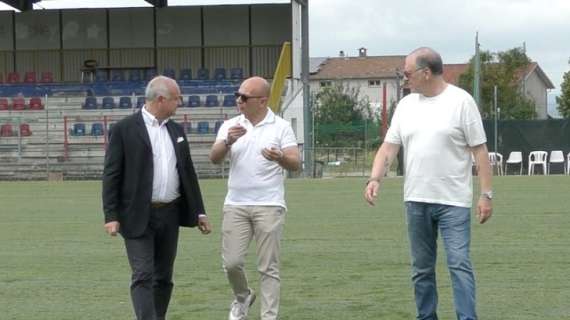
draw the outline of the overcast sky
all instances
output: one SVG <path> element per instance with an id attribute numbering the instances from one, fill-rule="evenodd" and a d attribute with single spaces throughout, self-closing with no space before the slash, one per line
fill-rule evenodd
<path id="1" fill-rule="evenodd" d="M 475 33 L 479 31 L 479 41 L 483 50 L 502 51 L 526 44 L 527 54 L 531 59 L 537 61 L 556 87 L 551 93 L 558 94 L 563 73 L 570 70 L 570 0 L 475 0 L 471 1 L 439 0 L 426 1 L 418 0 L 310 0 L 310 53 L 311 57 L 328 56 L 337 56 L 339 51 L 343 50 L 351 56 L 357 55 L 357 47 L 367 47 L 369 55 L 405 55 L 418 46 L 430 46 L 441 53 L 445 63 L 464 63 L 473 55 Z M 38 5 L 45 8 L 76 7 L 78 3 L 94 6 L 149 6 L 142 0 L 44 0 Z M 169 5 L 253 3 L 265 3 L 269 2 L 288 3 L 288 0 L 243 1 L 235 0 L 169 0 Z"/>

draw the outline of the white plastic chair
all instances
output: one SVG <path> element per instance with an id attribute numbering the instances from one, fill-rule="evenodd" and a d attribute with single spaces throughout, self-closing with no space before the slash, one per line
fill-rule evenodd
<path id="1" fill-rule="evenodd" d="M 556 151 L 551 151 L 550 154 L 548 166 L 548 174 L 550 174 L 551 166 L 551 164 L 555 163 L 556 164 L 562 164 L 564 173 L 565 175 L 566 171 L 564 163 L 565 161 L 563 153 L 561 150 L 554 150 Z"/>
<path id="2" fill-rule="evenodd" d="M 511 165 L 515 164 L 519 164 L 520 168 L 519 176 L 520 175 L 522 175 L 522 152 L 518 151 L 513 151 L 511 152 L 510 153 L 506 163 L 505 171 L 507 175 L 508 173 L 508 165 L 511 164 Z"/>
<path id="3" fill-rule="evenodd" d="M 541 165 L 543 169 L 543 174 L 546 175 L 548 174 L 547 169 L 547 152 L 545 151 L 533 151 L 529 153 L 528 170 L 528 175 L 534 174 L 534 169 L 535 165 Z"/>
<path id="4" fill-rule="evenodd" d="M 503 158 L 502 154 L 493 152 L 489 152 L 488 154 L 489 160 L 490 165 L 497 168 L 497 174 L 499 175 L 503 175 Z"/>

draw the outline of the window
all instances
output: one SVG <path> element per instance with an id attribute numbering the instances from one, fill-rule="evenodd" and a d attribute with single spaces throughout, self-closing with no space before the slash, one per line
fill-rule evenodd
<path id="1" fill-rule="evenodd" d="M 320 87 L 328 87 L 332 85 L 331 81 L 321 81 L 320 83 Z"/>
<path id="2" fill-rule="evenodd" d="M 368 81 L 369 87 L 379 87 L 381 84 L 380 80 L 370 80 Z"/>

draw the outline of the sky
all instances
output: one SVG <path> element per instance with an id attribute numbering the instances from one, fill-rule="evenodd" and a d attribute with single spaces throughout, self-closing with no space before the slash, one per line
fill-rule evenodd
<path id="1" fill-rule="evenodd" d="M 525 45 L 527 54 L 532 60 L 537 62 L 556 87 L 550 94 L 552 100 L 559 93 L 563 74 L 570 70 L 570 0 L 475 0 L 471 1 L 439 0 L 425 1 L 416 0 L 309 0 L 310 57 L 337 57 L 340 50 L 351 56 L 356 56 L 358 47 L 366 47 L 370 56 L 389 55 L 405 55 L 417 47 L 424 46 L 432 47 L 441 54 L 445 63 L 466 63 L 474 53 L 475 35 L 478 31 L 481 49 L 497 52 Z M 35 8 L 60 8 L 77 7 L 78 2 L 92 7 L 139 6 L 150 6 L 144 0 L 43 0 Z M 290 0 L 169 0 L 169 5 L 268 3 L 288 3 Z"/>

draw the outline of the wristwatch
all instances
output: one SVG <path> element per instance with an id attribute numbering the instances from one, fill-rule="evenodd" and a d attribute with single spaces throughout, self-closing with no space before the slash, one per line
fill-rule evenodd
<path id="1" fill-rule="evenodd" d="M 380 178 L 374 177 L 369 178 L 366 182 L 365 184 L 367 187 L 369 183 L 373 181 L 378 182 L 376 183 L 380 183 Z"/>
<path id="2" fill-rule="evenodd" d="M 231 147 L 232 143 L 230 143 L 228 139 L 224 139 L 223 141 L 225 145 L 228 149 Z"/>
<path id="3" fill-rule="evenodd" d="M 489 199 L 487 200 L 492 200 L 493 198 L 493 194 L 492 190 L 488 190 L 490 191 L 483 192 L 481 193 L 481 197 L 484 198 Z"/>

